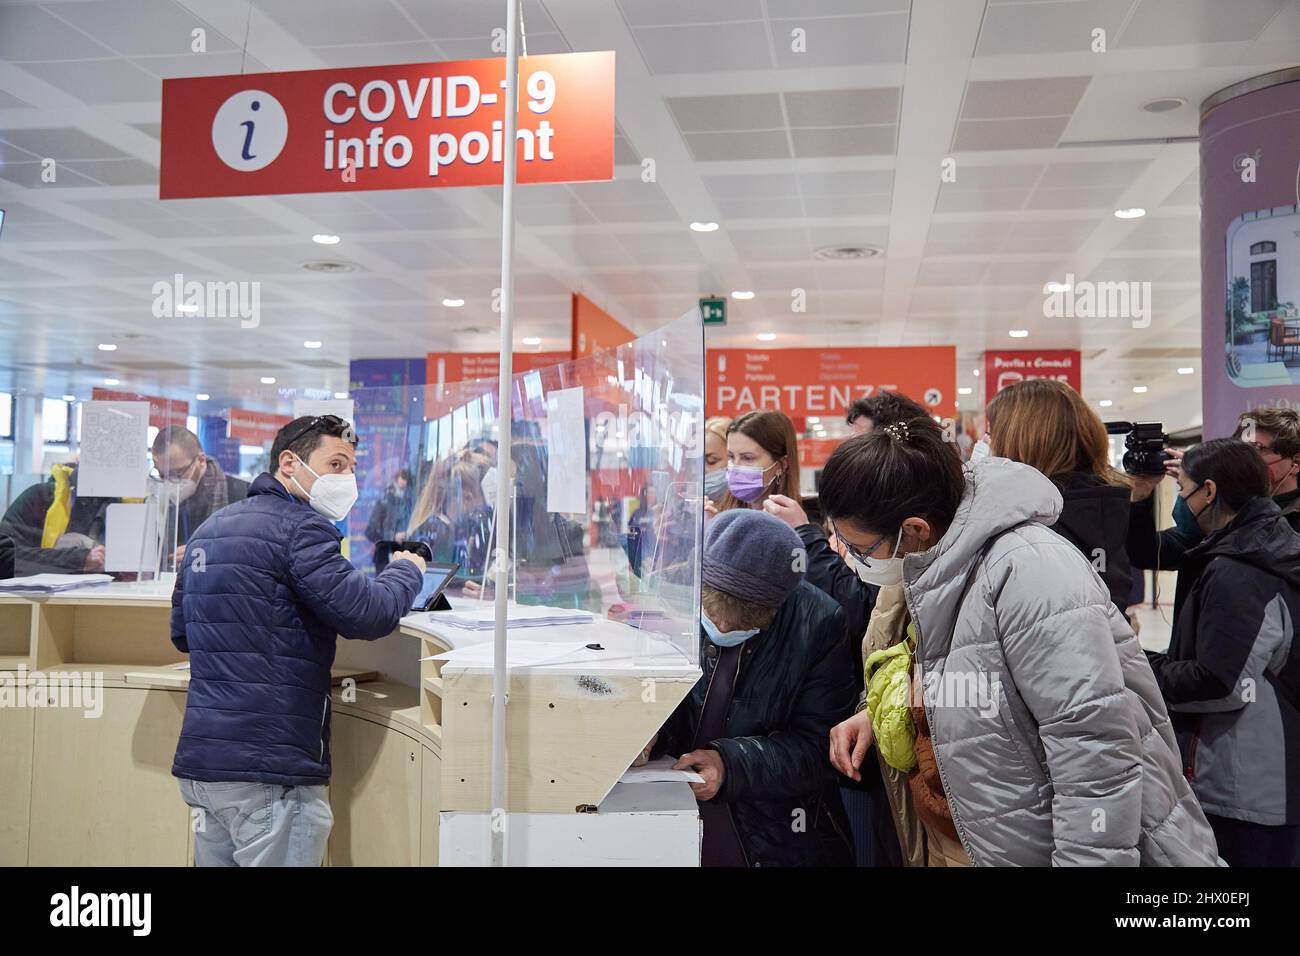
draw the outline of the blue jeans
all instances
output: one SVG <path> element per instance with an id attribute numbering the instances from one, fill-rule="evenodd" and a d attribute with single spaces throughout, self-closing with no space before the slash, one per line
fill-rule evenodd
<path id="1" fill-rule="evenodd" d="M 253 782 L 202 782 L 181 778 L 179 782 L 183 799 L 195 812 L 192 818 L 195 840 L 195 864 L 201 867 L 320 866 L 333 822 L 326 786 L 291 786 Z"/>

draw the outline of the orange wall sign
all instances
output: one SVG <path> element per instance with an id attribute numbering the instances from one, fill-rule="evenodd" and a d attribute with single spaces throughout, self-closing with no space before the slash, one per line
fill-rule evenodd
<path id="1" fill-rule="evenodd" d="M 163 80 L 160 189 L 161 199 L 488 185 L 503 183 L 505 59 L 493 59 L 171 79 Z M 612 51 L 531 56 L 519 60 L 517 182 L 524 183 L 612 180 L 613 174 L 615 56 Z"/>
<path id="2" fill-rule="evenodd" d="M 1001 350 L 984 352 L 984 375 L 987 404 L 1000 390 L 1019 382 L 1031 379 L 1052 379 L 1064 382 L 1077 392 L 1081 392 L 1081 355 L 1079 350 Z"/>
<path id="3" fill-rule="evenodd" d="M 823 439 L 799 437 L 798 442 L 799 463 L 801 468 L 819 468 L 823 466 L 836 448 L 849 436 L 843 438 Z"/>
<path id="4" fill-rule="evenodd" d="M 481 379 L 497 379 L 500 367 L 499 352 L 433 352 L 426 355 L 426 384 L 431 385 L 444 384 Z M 571 361 L 568 352 L 546 352 L 514 352 L 512 359 L 512 373 L 519 373 Z"/>
<path id="5" fill-rule="evenodd" d="M 611 349 L 636 339 L 637 335 L 623 325 L 580 293 L 572 293 L 572 357 L 576 359 L 598 351 Z"/>
<path id="6" fill-rule="evenodd" d="M 92 389 L 92 400 L 125 401 L 148 401 L 150 410 L 149 425 L 159 428 L 175 425 L 185 427 L 187 423 L 188 409 L 188 402 L 160 397 L 96 387 Z"/>
<path id="7" fill-rule="evenodd" d="M 943 418 L 955 415 L 956 354 L 954 346 L 921 346 L 827 349 L 708 349 L 706 358 L 707 414 L 733 416 L 759 408 L 776 409 L 797 420 L 810 416 L 843 415 L 851 401 L 882 391 L 895 391 L 909 396 Z"/>
<path id="8" fill-rule="evenodd" d="M 233 408 L 228 409 L 227 422 L 227 437 L 252 445 L 267 444 L 273 442 L 278 431 L 292 420 L 291 416 Z"/>

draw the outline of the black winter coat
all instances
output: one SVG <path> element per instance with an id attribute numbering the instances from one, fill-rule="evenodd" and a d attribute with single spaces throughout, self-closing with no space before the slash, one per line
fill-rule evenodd
<path id="1" fill-rule="evenodd" d="M 1126 547 L 1130 514 L 1129 490 L 1125 487 L 1109 484 L 1095 474 L 1083 472 L 1071 472 L 1051 477 L 1063 497 L 1062 511 L 1052 529 L 1076 546 L 1098 571 L 1110 594 L 1112 601 L 1122 613 L 1129 605 L 1129 596 L 1133 588 L 1131 566 Z"/>
<path id="2" fill-rule="evenodd" d="M 1300 614 L 1300 539 L 1271 499 L 1250 500 L 1230 523 L 1180 555 L 1179 585 L 1174 612 L 1172 637 L 1168 652 L 1147 655 L 1171 715 L 1188 775 L 1205 812 L 1264 825 L 1300 825 L 1300 644 L 1294 637 Z"/>
<path id="3" fill-rule="evenodd" d="M 714 799 L 728 805 L 749 866 L 851 865 L 852 841 L 828 756 L 828 731 L 854 711 L 853 663 L 845 647 L 843 613 L 832 599 L 804 580 L 778 610 L 770 626 L 745 642 L 726 720 L 727 736 L 710 742 L 725 764 L 724 783 Z M 703 676 L 661 729 L 654 753 L 677 755 L 691 751 L 719 650 L 702 632 L 700 660 Z"/>
<path id="4" fill-rule="evenodd" d="M 45 481 L 27 488 L 14 500 L 0 521 L 0 533 L 13 540 L 15 561 L 14 576 L 24 576 L 42 573 L 83 573 L 89 548 L 42 548 L 41 543 L 46 515 L 54 501 L 55 478 L 51 477 Z M 69 521 L 64 533 L 83 534 L 99 543 L 104 543 L 107 506 L 121 499 L 75 495 L 77 473 L 75 468 L 70 479 L 74 489 Z"/>

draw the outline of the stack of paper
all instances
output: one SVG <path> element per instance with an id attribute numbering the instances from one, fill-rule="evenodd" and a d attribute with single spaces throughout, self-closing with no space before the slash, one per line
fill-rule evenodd
<path id="1" fill-rule="evenodd" d="M 49 594 L 79 588 L 110 583 L 114 579 L 108 574 L 66 574 L 44 573 L 35 575 L 0 580 L 0 592 L 11 592 L 18 591 L 44 593 Z"/>
<path id="2" fill-rule="evenodd" d="M 586 611 L 539 606 L 512 605 L 508 610 L 507 626 L 511 628 L 537 627 L 563 625 L 590 624 L 593 616 Z M 492 604 L 486 604 L 481 608 L 436 612 L 432 616 L 437 622 L 468 630 L 492 630 L 495 625 L 495 613 Z"/>

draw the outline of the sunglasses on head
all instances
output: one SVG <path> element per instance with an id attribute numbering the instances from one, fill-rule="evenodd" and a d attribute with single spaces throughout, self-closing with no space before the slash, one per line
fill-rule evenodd
<path id="1" fill-rule="evenodd" d="M 285 439 L 286 447 L 322 424 L 328 425 L 332 428 L 340 428 L 345 430 L 349 427 L 349 423 L 340 417 L 332 414 L 314 416 L 304 425 L 299 428 L 292 436 Z"/>

